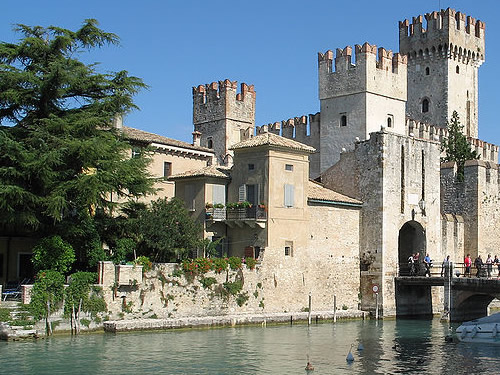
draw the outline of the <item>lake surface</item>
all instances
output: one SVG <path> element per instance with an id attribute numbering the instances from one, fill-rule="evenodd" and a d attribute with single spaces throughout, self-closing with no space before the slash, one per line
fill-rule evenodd
<path id="1" fill-rule="evenodd" d="M 76 337 L 63 336 L 32 342 L 0 342 L 0 374 L 304 374 L 308 354 L 315 369 L 314 374 L 500 374 L 500 346 L 488 346 L 476 344 L 448 343 L 444 339 L 448 331 L 447 325 L 438 321 L 399 320 L 395 321 L 354 321 L 306 325 L 226 328 L 164 331 L 147 333 L 93 334 Z M 351 365 L 345 359 L 352 343 L 355 360 Z M 356 350 L 358 343 L 362 343 L 365 348 L 361 353 Z"/>

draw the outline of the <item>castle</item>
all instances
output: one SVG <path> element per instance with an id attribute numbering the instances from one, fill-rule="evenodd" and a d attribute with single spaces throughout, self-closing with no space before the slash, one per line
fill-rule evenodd
<path id="1" fill-rule="evenodd" d="M 203 224 L 203 237 L 220 241 L 219 253 L 260 259 L 257 273 L 250 277 L 266 299 L 265 312 L 301 311 L 308 296 L 312 292 L 316 309 L 331 310 L 333 295 L 339 296 L 339 304 L 351 309 L 374 310 L 376 299 L 371 287 L 377 285 L 383 314 L 388 317 L 397 313 L 394 277 L 403 272 L 409 255 L 416 252 L 427 253 L 439 264 L 448 254 L 454 262 L 461 263 L 467 252 L 474 256 L 497 252 L 500 247 L 500 202 L 497 146 L 478 139 L 478 70 L 485 57 L 485 24 L 450 8 L 399 22 L 400 52 L 395 53 L 368 43 L 318 54 L 320 112 L 258 126 L 255 122 L 256 94 L 254 86 L 226 80 L 193 87 L 193 145 L 116 124 L 130 141 L 138 146 L 149 145 L 156 150 L 151 168 L 152 175 L 165 178 L 157 186 L 163 188 L 161 196 L 182 198 L 194 218 Z M 453 163 L 441 163 L 441 141 L 448 136 L 447 122 L 457 110 L 469 143 L 481 158 L 466 162 L 463 181 L 457 180 L 457 166 Z M 241 312 L 262 311 L 264 307 L 251 299 L 244 307 L 233 307 Z M 210 313 L 214 308 L 207 302 L 206 310 L 202 303 L 184 308 L 185 312 Z M 159 317 L 166 314 L 161 303 L 152 302 L 150 307 Z M 439 310 L 440 293 L 432 293 L 435 311 Z"/>
<path id="2" fill-rule="evenodd" d="M 316 200 L 305 191 L 306 181 L 291 183 L 289 177 L 277 168 L 271 169 L 273 145 L 283 151 L 287 142 L 299 142 L 314 149 L 309 152 L 309 178 L 322 182 L 322 187 L 359 203 L 359 219 L 345 221 L 336 231 L 357 232 L 358 259 L 361 270 L 357 277 L 361 292 L 361 309 L 373 309 L 373 294 L 369 291 L 373 284 L 379 285 L 384 311 L 390 315 L 395 312 L 393 279 L 412 252 L 428 253 L 439 263 L 447 254 L 456 262 L 462 262 L 466 253 L 479 254 L 495 253 L 499 247 L 500 222 L 499 205 L 498 146 L 477 139 L 478 131 L 478 69 L 485 60 L 485 24 L 450 8 L 399 22 L 400 52 L 396 53 L 368 43 L 318 54 L 318 65 L 320 112 L 255 127 L 255 88 L 243 83 L 238 94 L 237 83 L 227 80 L 193 88 L 193 108 L 194 138 L 200 145 L 214 150 L 216 163 L 231 168 L 225 172 L 227 196 L 219 202 L 248 200 L 255 205 L 263 201 L 268 207 L 266 235 L 256 234 L 243 246 L 227 245 L 232 254 L 253 254 L 247 248 L 267 249 L 264 259 L 276 256 L 275 263 L 289 256 L 288 244 L 301 242 L 309 259 L 314 259 L 313 228 L 328 218 L 322 217 L 315 222 Z M 441 164 L 441 141 L 448 136 L 447 122 L 457 110 L 469 143 L 481 158 L 466 163 L 464 182 L 458 182 L 454 163 Z M 245 239 L 248 229 L 226 219 L 212 222 L 206 230 L 218 237 Z M 295 196 L 310 213 L 287 212 L 275 213 L 283 221 L 275 229 L 271 229 L 273 206 L 287 209 L 287 186 L 294 187 Z M 183 197 L 182 188 L 190 178 L 180 174 L 176 179 L 176 194 Z M 331 258 L 336 252 L 330 237 L 325 236 L 323 246 L 332 248 Z M 289 144 L 290 154 L 297 154 L 297 146 Z M 282 137 L 282 142 L 272 138 L 270 134 Z M 297 193 L 299 184 L 303 186 L 301 195 Z"/>

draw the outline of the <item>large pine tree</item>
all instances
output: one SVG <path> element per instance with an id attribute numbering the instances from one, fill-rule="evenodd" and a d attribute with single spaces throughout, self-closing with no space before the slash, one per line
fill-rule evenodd
<path id="1" fill-rule="evenodd" d="M 73 31 L 53 26 L 47 27 L 18 25 L 16 30 L 23 35 L 18 43 L 0 43 L 0 230 L 14 232 L 27 228 L 37 235 L 76 233 L 83 239 L 91 232 L 96 236 L 92 219 L 96 209 L 108 214 L 114 206 L 117 196 L 136 198 L 152 191 L 152 180 L 146 170 L 149 161 L 146 156 L 130 158 L 130 146 L 111 125 L 114 117 L 134 109 L 132 98 L 145 85 L 141 79 L 129 76 L 126 71 L 99 73 L 96 64 L 86 64 L 79 60 L 80 54 L 102 46 L 118 44 L 118 37 L 99 28 L 96 20 L 88 19 L 79 30 Z"/>

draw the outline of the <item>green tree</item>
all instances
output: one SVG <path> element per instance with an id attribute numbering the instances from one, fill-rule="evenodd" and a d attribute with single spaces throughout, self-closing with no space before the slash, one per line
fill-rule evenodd
<path id="1" fill-rule="evenodd" d="M 152 202 L 148 210 L 141 212 L 138 228 L 143 237 L 141 245 L 141 252 L 145 255 L 151 256 L 152 260 L 158 262 L 174 261 L 187 257 L 189 251 L 195 249 L 199 244 L 199 238 L 201 231 L 201 226 L 192 219 L 181 200 L 175 198 L 169 201 L 165 199 L 160 199 Z"/>
<path id="2" fill-rule="evenodd" d="M 34 318 L 38 320 L 45 319 L 47 336 L 52 334 L 52 327 L 49 318 L 54 311 L 61 307 L 64 294 L 64 276 L 59 272 L 52 270 L 43 270 L 38 273 L 31 294 L 30 310 Z"/>
<path id="3" fill-rule="evenodd" d="M 441 148 L 445 153 L 445 155 L 442 159 L 443 162 L 455 161 L 457 165 L 457 178 L 460 182 L 464 180 L 464 168 L 466 160 L 474 160 L 479 158 L 479 156 L 475 151 L 471 149 L 471 145 L 468 143 L 467 139 L 463 133 L 463 125 L 460 124 L 458 112 L 454 111 L 451 119 L 448 123 L 448 137 L 442 141 Z"/>
<path id="4" fill-rule="evenodd" d="M 85 262 L 95 254 L 95 244 L 101 242 L 93 218 L 98 211 L 110 216 L 118 198 L 134 199 L 152 192 L 153 180 L 147 173 L 148 151 L 135 158 L 130 157 L 130 145 L 121 136 L 120 132 L 110 125 L 117 114 L 124 114 L 135 108 L 131 97 L 146 85 L 138 78 L 129 76 L 126 71 L 99 73 L 96 64 L 86 64 L 79 60 L 81 53 L 108 45 L 118 44 L 118 36 L 100 30 L 96 20 L 88 19 L 78 30 L 73 31 L 54 26 L 47 27 L 18 25 L 16 30 L 23 35 L 18 43 L 0 43 L 0 225 L 14 232 L 28 228 L 40 235 L 60 234 L 63 239 L 68 231 L 84 242 L 88 231 L 93 232 L 93 244 L 82 249 L 80 244 L 72 244 L 77 254 Z M 71 226 L 79 228 L 82 222 L 86 222 L 86 230 L 71 228 Z"/>
<path id="5" fill-rule="evenodd" d="M 63 274 L 69 271 L 75 260 L 75 254 L 71 245 L 58 236 L 53 236 L 42 239 L 35 247 L 34 246 L 32 260 L 36 271 L 45 270 L 51 270 L 59 272 Z"/>

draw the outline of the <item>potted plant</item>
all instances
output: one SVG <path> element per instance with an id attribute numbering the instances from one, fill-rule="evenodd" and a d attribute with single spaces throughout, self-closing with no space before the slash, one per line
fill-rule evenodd
<path id="1" fill-rule="evenodd" d="M 205 206 L 206 209 L 211 209 L 215 206 L 211 203 L 208 203 L 208 201 Z"/>

